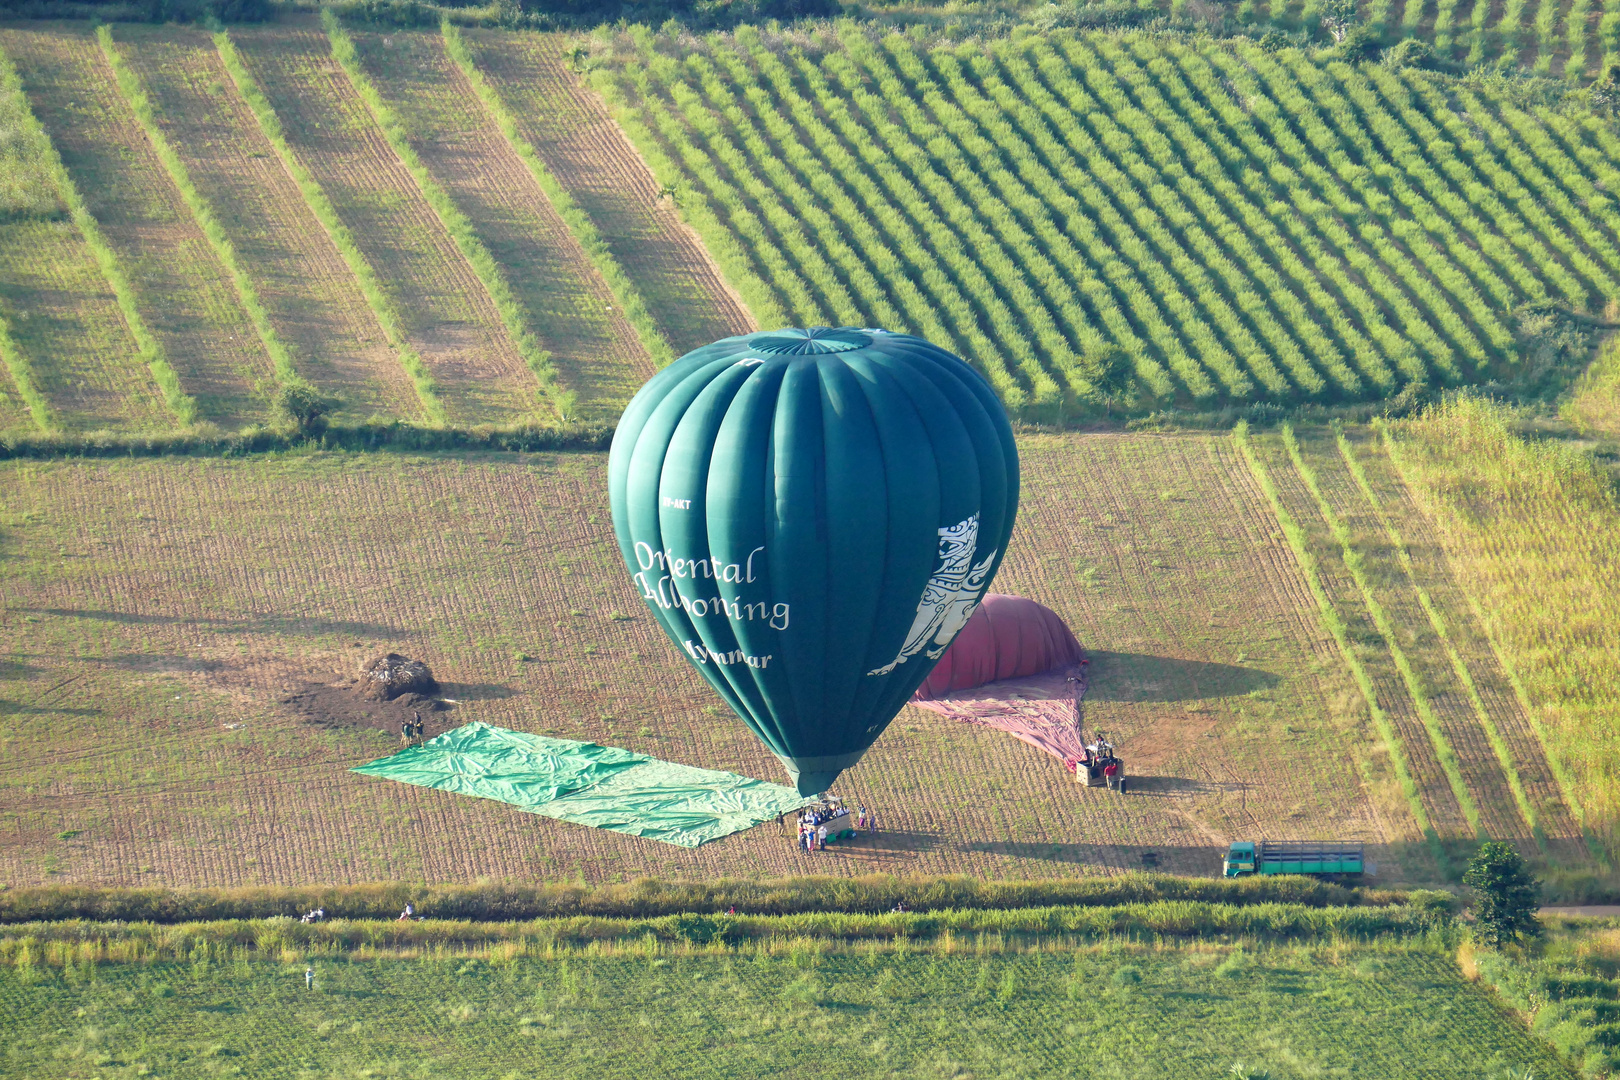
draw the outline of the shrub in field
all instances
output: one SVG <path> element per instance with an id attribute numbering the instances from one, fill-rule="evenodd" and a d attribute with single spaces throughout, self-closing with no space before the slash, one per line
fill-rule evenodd
<path id="1" fill-rule="evenodd" d="M 303 437 L 319 436 L 326 428 L 328 415 L 340 407 L 341 401 L 302 381 L 282 386 L 277 392 L 272 403 L 272 410 L 276 417 Z"/>

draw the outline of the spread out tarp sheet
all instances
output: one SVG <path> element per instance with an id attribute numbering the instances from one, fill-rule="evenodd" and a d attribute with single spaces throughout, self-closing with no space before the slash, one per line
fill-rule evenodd
<path id="1" fill-rule="evenodd" d="M 357 773 L 505 802 L 524 811 L 691 848 L 750 827 L 813 803 L 790 788 L 730 773 L 700 769 L 652 758 L 618 748 L 523 733 L 475 722 L 447 732 L 427 742 L 355 768 Z"/>

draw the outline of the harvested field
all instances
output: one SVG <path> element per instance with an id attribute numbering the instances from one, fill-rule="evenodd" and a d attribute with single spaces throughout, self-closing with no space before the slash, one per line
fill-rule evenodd
<path id="1" fill-rule="evenodd" d="M 208 34 L 182 27 L 120 27 L 120 48 L 144 81 L 166 137 L 182 156 L 194 183 L 218 216 L 267 309 L 277 332 L 291 347 L 299 374 L 342 398 L 341 419 L 363 420 L 374 415 L 413 418 L 421 408 L 395 354 L 350 272 L 234 87 Z"/>
<path id="2" fill-rule="evenodd" d="M 906 709 L 843 788 L 882 814 L 882 834 L 842 850 L 806 857 L 770 825 L 689 852 L 521 814 L 504 806 L 354 776 L 345 769 L 386 752 L 398 737 L 348 726 L 312 727 L 284 696 L 349 674 L 361 658 L 392 650 L 428 661 L 457 705 L 435 721 L 471 720 L 621 746 L 669 759 L 779 780 L 776 763 L 676 656 L 634 597 L 612 544 L 601 455 L 366 456 L 323 454 L 248 460 L 6 464 L 0 472 L 0 507 L 12 559 L 0 565 L 7 710 L 29 721 L 0 733 L 0 876 L 9 881 L 202 884 L 584 876 L 588 879 L 904 871 L 1035 877 L 1138 869 L 1150 850 L 1166 871 L 1209 873 L 1223 843 L 1242 835 L 1360 839 L 1371 845 L 1383 881 L 1431 879 L 1434 866 L 1400 797 L 1266 504 L 1227 437 L 1096 436 L 1025 439 L 1026 508 L 998 588 L 1032 595 L 1066 615 L 1093 656 L 1088 722 L 1115 734 L 1135 783 L 1129 797 L 1079 788 L 1052 759 L 1006 735 Z"/>
<path id="3" fill-rule="evenodd" d="M 678 354 L 720 338 L 757 328 L 747 309 L 722 279 L 717 267 L 694 233 L 680 219 L 671 200 L 661 197 L 658 183 L 597 96 L 567 66 L 564 34 L 521 35 L 481 31 L 465 33 L 469 47 L 519 121 L 523 133 L 553 173 L 594 221 L 616 257 L 635 280 L 661 328 Z"/>
<path id="4" fill-rule="evenodd" d="M 20 72 L 31 103 L 130 280 L 143 317 L 178 374 L 183 390 L 197 400 L 199 417 L 228 427 L 261 419 L 272 386 L 270 362 L 253 327 L 240 308 L 229 279 L 123 98 L 95 36 L 86 27 L 66 25 L 47 29 L 9 29 L 0 38 Z M 138 362 L 113 382 L 114 371 L 104 369 L 92 385 L 124 398 L 134 398 L 151 375 Z M 150 393 L 158 410 L 164 407 L 155 386 Z M 132 426 L 121 416 L 115 422 L 97 426 Z M 125 409 L 139 408 L 140 402 L 131 400 Z"/>
<path id="5" fill-rule="evenodd" d="M 532 418 L 544 407 L 535 380 L 506 333 L 487 293 L 385 138 L 331 53 L 326 36 L 308 23 L 287 22 L 273 27 L 239 27 L 232 35 L 246 63 L 284 125 L 287 141 L 319 182 L 368 261 L 382 279 L 405 321 L 409 338 L 427 363 L 450 421 L 457 423 L 509 423 Z"/>
<path id="6" fill-rule="evenodd" d="M 550 352 L 561 383 L 577 396 L 579 415 L 588 419 L 613 419 L 655 368 L 623 313 L 614 310 L 614 297 L 587 259 L 517 153 L 512 149 L 435 33 L 353 33 L 353 38 L 370 78 L 404 125 L 413 147 L 435 179 L 470 220 L 478 236 L 503 269 L 541 347 Z"/>

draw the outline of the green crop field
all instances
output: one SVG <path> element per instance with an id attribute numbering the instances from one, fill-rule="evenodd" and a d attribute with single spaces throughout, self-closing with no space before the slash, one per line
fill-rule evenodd
<path id="1" fill-rule="evenodd" d="M 1544 355 L 1541 318 L 1588 326 L 1620 303 L 1619 134 L 1600 96 L 1569 81 L 1507 75 L 1600 49 L 1620 15 L 1588 3 L 1561 9 L 1368 8 L 1367 27 L 1422 34 L 1508 74 L 1455 76 L 1304 45 L 1304 39 L 1062 30 L 988 40 L 897 34 L 854 22 L 708 35 L 640 29 L 582 37 L 506 31 L 348 29 L 299 16 L 210 36 L 193 29 L 29 23 L 0 30 L 0 48 L 18 75 L 4 95 L 33 149 L 0 158 L 4 189 L 35 193 L 0 222 L 0 244 L 25 253 L 0 267 L 7 375 L 0 418 L 14 434 L 263 425 L 276 389 L 307 381 L 339 398 L 335 419 L 459 426 L 609 421 L 648 373 L 688 347 L 756 325 L 856 324 L 919 332 L 971 359 L 1021 418 L 1049 422 L 1163 411 L 1416 401 L 1440 388 L 1480 383 L 1512 396 L 1546 396 L 1577 375 L 1588 349 Z M 1234 25 L 1315 27 L 1320 11 L 1247 6 Z M 1172 4 L 1176 20 L 1208 16 Z"/>
<path id="2" fill-rule="evenodd" d="M 1620 294 L 1620 242 L 1611 194 L 1619 137 L 1607 121 L 1527 106 L 1504 88 L 1225 42 L 1187 44 L 1146 35 L 1064 35 L 932 49 L 852 25 L 778 37 L 747 29 L 698 41 L 634 29 L 601 51 L 595 85 L 619 104 L 618 117 L 666 185 L 729 235 L 729 271 L 765 323 L 879 325 L 912 330 L 974 358 L 1014 410 L 1046 419 L 1102 408 L 1376 399 L 1416 386 L 1529 382 L 1544 374 L 1522 359 L 1512 310 L 1543 299 L 1595 314 Z"/>
<path id="3" fill-rule="evenodd" d="M 188 959 L 51 966 L 33 956 L 0 968 L 0 1072 L 41 1078 L 361 1075 L 443 1077 L 535 1074 L 558 1077 L 706 1076 L 1019 1078 L 1044 1076 L 1161 1077 L 1169 1075 L 1289 1078 L 1344 1075 L 1553 1080 L 1574 1075 L 1479 986 L 1464 979 L 1444 949 L 1412 942 L 1263 945 L 1010 944 L 994 937 L 896 947 L 796 941 L 703 950 L 649 941 L 535 957 L 500 949 L 427 949 L 412 957 L 286 952 L 279 963 L 216 947 L 201 932 L 180 947 Z M 261 922 L 244 928 L 270 942 L 277 930 Z"/>

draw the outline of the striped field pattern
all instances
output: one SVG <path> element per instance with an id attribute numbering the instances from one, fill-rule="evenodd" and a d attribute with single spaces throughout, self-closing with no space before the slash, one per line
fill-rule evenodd
<path id="1" fill-rule="evenodd" d="M 763 323 L 880 325 L 920 333 L 974 360 L 1015 410 L 1045 420 L 1103 405 L 1134 409 L 1161 402 L 1208 409 L 1230 403 L 1373 400 L 1414 384 L 1449 385 L 1516 378 L 1513 308 L 1540 299 L 1595 313 L 1620 294 L 1620 242 L 1613 195 L 1620 144 L 1612 125 L 1589 115 L 1521 107 L 1491 79 L 1459 80 L 1378 66 L 1314 61 L 1295 48 L 1269 53 L 1242 40 L 1193 45 L 1150 35 L 1059 34 L 996 44 L 926 50 L 900 34 L 877 40 L 849 24 L 789 43 L 745 27 L 733 35 L 675 41 L 633 28 L 595 78 L 624 127 L 695 226 L 726 234 L 710 243 Z"/>

